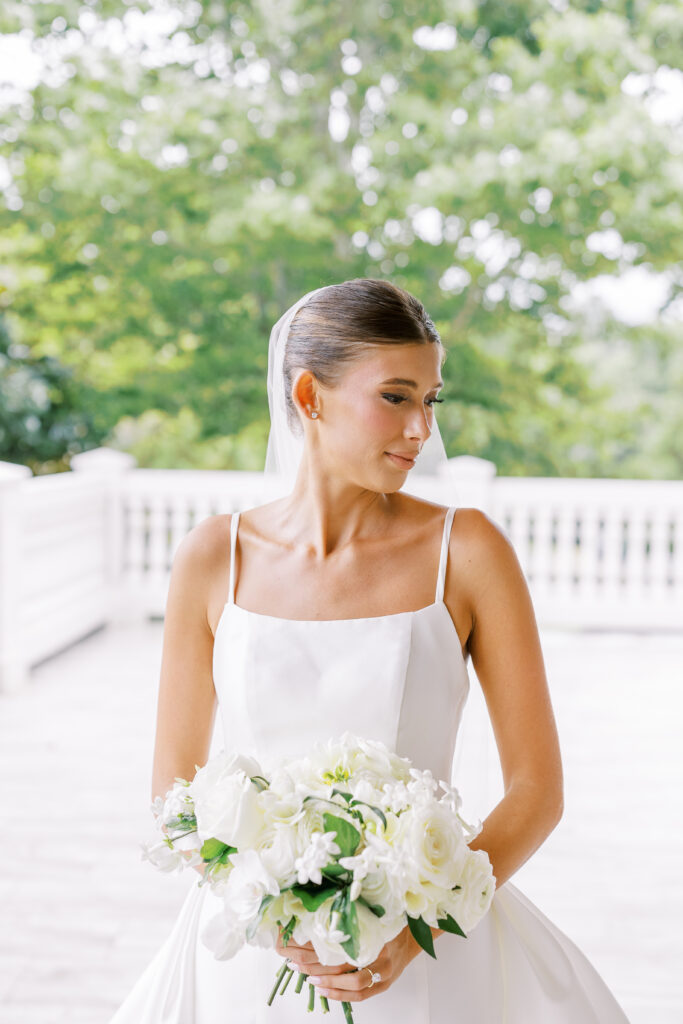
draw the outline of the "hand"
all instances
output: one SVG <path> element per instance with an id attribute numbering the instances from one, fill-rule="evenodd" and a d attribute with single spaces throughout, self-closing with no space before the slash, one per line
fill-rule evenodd
<path id="1" fill-rule="evenodd" d="M 381 974 L 381 982 L 372 983 L 369 971 L 347 962 L 339 965 L 324 965 L 319 963 L 311 942 L 302 947 L 289 942 L 285 948 L 279 937 L 277 948 L 282 955 L 287 956 L 300 971 L 309 975 L 309 980 L 315 985 L 319 995 L 342 1001 L 361 1001 L 386 990 L 400 975 L 404 969 L 421 950 L 421 946 L 417 943 L 407 926 L 384 946 L 375 960 L 368 966 L 370 970 Z"/>
<path id="2" fill-rule="evenodd" d="M 309 975 L 334 974 L 356 970 L 356 966 L 347 962 L 337 965 L 324 965 L 319 962 L 314 947 L 310 941 L 303 945 L 299 945 L 290 938 L 286 946 L 282 943 L 282 928 L 279 928 L 279 933 L 276 945 L 276 951 L 282 956 L 289 959 L 292 967 L 300 973 Z"/>

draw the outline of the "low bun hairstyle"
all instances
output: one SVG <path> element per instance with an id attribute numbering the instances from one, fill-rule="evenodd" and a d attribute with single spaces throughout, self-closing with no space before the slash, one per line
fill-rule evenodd
<path id="1" fill-rule="evenodd" d="M 443 347 L 439 334 L 421 302 L 407 291 L 385 280 L 370 278 L 357 278 L 339 284 L 327 286 L 310 298 L 296 313 L 289 329 L 283 365 L 288 425 L 297 435 L 301 435 L 302 428 L 291 394 L 294 378 L 298 369 L 308 369 L 324 387 L 334 387 L 340 382 L 346 364 L 351 362 L 370 345 L 397 344 L 437 344 Z"/>

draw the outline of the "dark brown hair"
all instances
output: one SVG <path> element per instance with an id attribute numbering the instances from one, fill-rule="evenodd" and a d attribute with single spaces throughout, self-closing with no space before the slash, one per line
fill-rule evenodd
<path id="1" fill-rule="evenodd" d="M 399 344 L 442 344 L 439 334 L 421 302 L 410 293 L 386 280 L 370 278 L 357 278 L 339 284 L 327 286 L 309 299 L 296 313 L 289 329 L 283 366 L 288 423 L 297 434 L 301 434 L 301 425 L 291 395 L 292 386 L 296 370 L 302 368 L 310 370 L 323 387 L 335 387 L 342 378 L 345 364 L 351 362 L 370 345 Z"/>

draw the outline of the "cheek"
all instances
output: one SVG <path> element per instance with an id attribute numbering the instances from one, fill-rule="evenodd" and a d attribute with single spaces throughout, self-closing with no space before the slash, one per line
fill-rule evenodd
<path id="1" fill-rule="evenodd" d="M 357 408 L 358 420 L 368 435 L 377 436 L 393 437 L 396 432 L 396 421 L 395 412 L 388 403 L 371 398 L 360 400 Z"/>

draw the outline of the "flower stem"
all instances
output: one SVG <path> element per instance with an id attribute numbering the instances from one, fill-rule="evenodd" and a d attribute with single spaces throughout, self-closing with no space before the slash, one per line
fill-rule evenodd
<path id="1" fill-rule="evenodd" d="M 295 988 L 295 993 L 300 993 L 303 987 L 306 977 L 306 973 L 299 973 L 299 974 Z"/>
<path id="2" fill-rule="evenodd" d="M 309 983 L 309 994 L 307 1010 L 309 1012 L 313 1011 L 314 1007 L 315 999 L 315 986 L 311 983 Z"/>
<path id="3" fill-rule="evenodd" d="M 284 974 L 287 969 L 287 962 L 283 960 L 283 963 L 277 975 L 275 983 L 269 997 L 267 1001 L 267 1005 L 271 1005 L 274 998 L 277 992 L 281 982 Z"/>
<path id="4" fill-rule="evenodd" d="M 281 996 L 285 991 L 295 971 L 289 967 L 285 978 L 284 983 L 280 991 Z"/>
<path id="5" fill-rule="evenodd" d="M 346 1024 L 354 1024 L 354 1022 L 351 1003 L 348 1001 L 343 1001 L 342 1006 L 344 1013 Z"/>
<path id="6" fill-rule="evenodd" d="M 329 1005 L 328 1000 L 326 996 L 320 996 L 320 1001 L 323 1012 L 325 1013 L 329 1012 Z"/>

